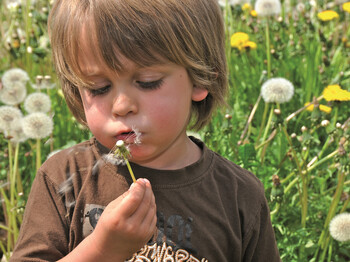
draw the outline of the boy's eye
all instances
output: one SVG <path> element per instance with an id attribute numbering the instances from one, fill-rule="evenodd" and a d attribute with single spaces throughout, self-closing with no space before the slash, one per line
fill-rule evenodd
<path id="1" fill-rule="evenodd" d="M 163 79 L 158 79 L 160 80 L 146 82 L 140 81 L 136 81 L 136 82 L 139 86 L 139 87 L 143 89 L 147 89 L 151 90 L 159 88 L 163 82 Z"/>
<path id="2" fill-rule="evenodd" d="M 95 89 L 89 89 L 89 93 L 90 92 L 92 96 L 97 96 L 105 94 L 111 89 L 111 85 L 108 85 L 101 88 Z"/>

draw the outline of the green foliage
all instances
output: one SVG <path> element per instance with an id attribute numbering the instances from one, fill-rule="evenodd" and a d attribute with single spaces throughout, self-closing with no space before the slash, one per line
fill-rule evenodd
<path id="1" fill-rule="evenodd" d="M 223 7 L 226 30 L 226 51 L 228 63 L 230 88 L 226 108 L 219 108 L 210 123 L 200 133 L 208 147 L 252 172 L 262 181 L 271 211 L 271 216 L 282 261 L 350 261 L 349 243 L 333 241 L 328 232 L 329 221 L 338 213 L 349 212 L 349 171 L 350 101 L 327 101 L 322 97 L 323 91 L 328 85 L 337 84 L 344 90 L 350 91 L 350 15 L 343 11 L 340 5 L 334 4 L 333 9 L 339 13 L 339 20 L 324 22 L 317 19 L 317 13 L 326 9 L 328 1 L 317 1 L 316 7 L 304 0 L 304 11 L 293 1 L 282 1 L 284 5 L 284 18 L 276 17 L 263 18 L 250 15 L 249 10 L 243 11 L 241 5 Z M 7 136 L 0 135 L 0 198 L 7 204 L 0 213 L 0 222 L 17 230 L 20 224 L 24 206 L 37 169 L 38 157 L 41 164 L 50 152 L 68 147 L 85 140 L 91 136 L 88 130 L 75 121 L 66 105 L 53 68 L 46 24 L 51 5 L 48 1 L 39 0 L 35 1 L 23 0 L 19 6 L 9 8 L 6 1 L 0 1 L 0 77 L 8 68 L 21 68 L 28 72 L 31 83 L 27 85 L 28 94 L 34 92 L 33 85 L 38 83 L 39 76 L 49 76 L 56 88 L 40 90 L 50 96 L 53 108 L 49 114 L 53 116 L 54 128 L 51 136 L 40 141 L 39 148 L 36 140 L 30 139 L 21 144 L 17 160 L 18 170 L 14 173 L 14 148 L 9 147 Z M 294 84 L 294 94 L 291 101 L 282 104 L 272 103 L 266 104 L 259 95 L 262 84 L 271 77 L 284 77 Z M 257 49 L 237 49 L 230 46 L 230 37 L 237 32 L 243 32 L 249 35 L 249 39 L 257 44 Z M 2 250 L 8 258 L 17 236 L 9 234 L 7 238 L 0 240 Z M 332 111 L 328 114 L 320 110 L 319 104 L 331 107 Z M 315 105 L 311 113 L 303 106 L 310 101 Z M 10 187 L 16 175 L 22 187 Z M 23 103 L 18 107 L 24 112 Z"/>

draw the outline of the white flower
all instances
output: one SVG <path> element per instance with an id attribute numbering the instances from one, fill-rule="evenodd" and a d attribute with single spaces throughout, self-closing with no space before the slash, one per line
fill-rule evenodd
<path id="1" fill-rule="evenodd" d="M 28 137 L 24 134 L 22 126 L 22 122 L 23 118 L 18 118 L 11 122 L 10 128 L 7 135 L 9 137 L 11 137 L 11 142 L 17 143 L 21 143 L 25 141 L 27 138 Z"/>
<path id="2" fill-rule="evenodd" d="M 228 5 L 232 6 L 237 5 L 242 5 L 246 3 L 250 3 L 252 1 L 250 0 L 227 0 Z M 226 0 L 220 0 L 218 1 L 220 6 L 225 7 L 226 5 Z"/>
<path id="3" fill-rule="evenodd" d="M 45 113 L 49 112 L 49 111 L 51 107 L 51 102 L 50 97 L 46 94 L 38 92 L 36 92 L 31 94 L 25 99 L 24 103 L 24 107 L 25 109 L 28 113 L 41 112 Z"/>
<path id="4" fill-rule="evenodd" d="M 343 242 L 350 240 L 350 213 L 343 213 L 336 215 L 331 221 L 329 225 L 329 230 L 331 235 L 335 240 Z"/>
<path id="5" fill-rule="evenodd" d="M 258 15 L 259 16 L 268 16 L 279 15 L 281 12 L 281 5 L 280 0 L 257 0 L 254 8 Z"/>
<path id="6" fill-rule="evenodd" d="M 4 86 L 4 88 L 0 90 L 0 101 L 7 105 L 17 105 L 24 101 L 25 98 L 27 94 L 26 86 L 22 83 L 20 82 L 16 82 L 10 87 L 8 87 Z"/>
<path id="7" fill-rule="evenodd" d="M 0 127 L 1 131 L 7 131 L 9 130 L 12 123 L 14 121 L 17 119 L 23 118 L 22 117 L 22 113 L 18 108 L 11 106 L 0 106 Z"/>
<path id="8" fill-rule="evenodd" d="M 294 93 L 294 87 L 292 83 L 288 80 L 284 78 L 271 78 L 264 83 L 261 88 L 261 94 L 265 102 L 268 103 L 272 102 L 281 103 L 288 102 L 292 97 Z"/>
<path id="9" fill-rule="evenodd" d="M 29 76 L 27 72 L 19 68 L 14 68 L 6 71 L 5 72 L 2 77 L 2 83 L 5 88 L 12 88 L 12 86 L 16 83 L 21 83 L 25 85 L 28 80 L 29 82 Z"/>
<path id="10" fill-rule="evenodd" d="M 45 114 L 40 112 L 36 112 L 38 113 L 32 113 L 23 118 L 23 130 L 26 135 L 30 138 L 36 139 L 40 139 L 44 138 L 48 136 L 52 133 L 53 127 L 53 122 L 51 118 Z"/>

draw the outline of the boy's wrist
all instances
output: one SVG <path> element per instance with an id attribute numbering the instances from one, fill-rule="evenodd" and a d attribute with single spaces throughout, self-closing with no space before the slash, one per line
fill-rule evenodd
<path id="1" fill-rule="evenodd" d="M 94 234 L 92 233 L 87 237 L 71 252 L 66 256 L 57 262 L 65 262 L 69 261 L 80 262 L 92 262 L 96 261 L 105 262 L 124 262 L 125 260 L 124 258 L 120 257 L 116 254 L 112 255 L 114 256 L 109 256 L 109 254 L 100 249 L 98 244 L 96 242 Z"/>

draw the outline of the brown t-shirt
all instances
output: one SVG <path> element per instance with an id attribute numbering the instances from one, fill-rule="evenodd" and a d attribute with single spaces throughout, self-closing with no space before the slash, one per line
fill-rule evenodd
<path id="1" fill-rule="evenodd" d="M 157 224 L 158 232 L 149 243 L 128 261 L 232 261 L 280 261 L 273 230 L 269 215 L 269 210 L 261 182 L 252 174 L 208 149 L 202 142 L 192 138 L 202 150 L 202 156 L 196 163 L 178 170 L 156 170 L 132 164 L 135 176 L 150 179 L 156 200 L 158 220 Z M 92 139 L 60 152 L 48 159 L 39 170 L 32 186 L 19 236 L 11 261 L 54 261 L 63 257 L 73 250 L 83 239 L 93 231 L 106 205 L 126 191 L 131 183 L 131 178 L 125 166 L 116 166 L 105 160 L 104 155 L 109 151 L 93 138 Z"/>

